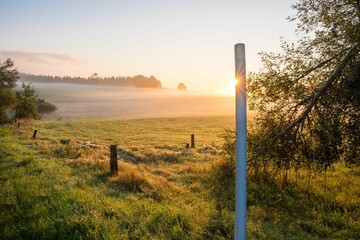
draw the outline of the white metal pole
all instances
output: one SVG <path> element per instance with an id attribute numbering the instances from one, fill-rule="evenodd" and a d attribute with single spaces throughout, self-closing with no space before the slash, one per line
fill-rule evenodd
<path id="1" fill-rule="evenodd" d="M 246 240 L 246 164 L 247 160 L 246 151 L 246 136 L 247 132 L 246 127 L 246 74 L 245 51 L 245 46 L 242 42 L 235 45 L 235 76 L 237 80 L 236 89 L 236 168 L 235 199 L 236 203 L 235 210 L 235 240 Z"/>

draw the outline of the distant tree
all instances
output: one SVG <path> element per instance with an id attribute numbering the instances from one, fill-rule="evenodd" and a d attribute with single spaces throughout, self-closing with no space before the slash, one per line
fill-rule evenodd
<path id="1" fill-rule="evenodd" d="M 100 76 L 96 73 L 94 73 L 88 78 L 91 79 L 98 79 L 99 77 Z"/>
<path id="2" fill-rule="evenodd" d="M 16 83 L 19 78 L 19 73 L 14 67 L 14 63 L 10 60 L 12 59 L 7 59 L 3 64 L 0 60 L 0 123 L 3 123 L 7 121 L 7 111 L 16 104 L 16 97 L 14 89 L 16 85 Z"/>
<path id="3" fill-rule="evenodd" d="M 160 81 L 158 80 L 153 76 L 152 76 L 149 78 L 146 77 L 142 75 L 137 75 L 133 77 L 130 80 L 130 84 L 135 87 L 144 88 L 162 88 L 162 85 Z"/>
<path id="4" fill-rule="evenodd" d="M 179 83 L 178 86 L 178 90 L 188 91 L 187 90 L 187 88 L 185 84 L 183 83 Z"/>
<path id="5" fill-rule="evenodd" d="M 38 113 L 41 114 L 48 114 L 53 112 L 57 110 L 57 107 L 53 104 L 49 102 L 48 102 L 44 99 L 38 98 Z"/>
<path id="6" fill-rule="evenodd" d="M 162 84 L 161 81 L 157 80 L 154 76 L 150 76 L 149 80 L 152 84 L 151 83 L 151 87 L 156 88 L 162 88 Z"/>
<path id="7" fill-rule="evenodd" d="M 22 87 L 20 90 L 16 91 L 17 102 L 18 102 L 15 108 L 16 113 L 14 117 L 21 118 L 37 118 L 38 116 L 38 96 L 35 89 L 29 84 L 22 83 Z"/>

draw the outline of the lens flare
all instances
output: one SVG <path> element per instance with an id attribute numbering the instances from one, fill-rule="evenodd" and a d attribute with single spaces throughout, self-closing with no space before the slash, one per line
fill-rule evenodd
<path id="1" fill-rule="evenodd" d="M 224 91 L 224 94 L 233 96 L 235 95 L 235 91 L 236 85 L 238 82 L 238 80 L 237 79 L 233 79 L 229 81 L 227 85 L 227 87 Z"/>

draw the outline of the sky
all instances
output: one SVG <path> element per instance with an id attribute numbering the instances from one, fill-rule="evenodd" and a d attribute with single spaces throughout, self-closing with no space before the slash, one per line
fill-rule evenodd
<path id="1" fill-rule="evenodd" d="M 234 81 L 234 44 L 243 42 L 246 47 L 246 63 L 247 71 L 258 71 L 261 66 L 259 52 L 280 52 L 280 38 L 290 42 L 295 42 L 295 24 L 285 19 L 296 14 L 291 7 L 297 0 L 258 1 L 240 0 L 102 0 L 0 0 L 0 62 L 10 57 L 20 72 L 48 75 L 89 77 L 93 72 L 103 77 L 112 76 L 132 76 L 137 75 L 154 76 L 161 81 L 164 87 L 175 89 L 181 81 L 191 90 L 212 93 L 225 92 Z"/>

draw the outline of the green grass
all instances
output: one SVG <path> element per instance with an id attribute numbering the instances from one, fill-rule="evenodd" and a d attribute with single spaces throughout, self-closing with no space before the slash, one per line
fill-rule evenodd
<path id="1" fill-rule="evenodd" d="M 221 140 L 218 135 L 227 127 L 234 127 L 234 117 L 197 117 L 191 118 L 157 118 L 122 120 L 79 120 L 57 121 L 41 121 L 36 123 L 34 127 L 38 129 L 43 138 L 49 136 L 56 139 L 75 138 L 79 140 L 87 140 L 96 141 L 102 144 L 116 144 L 129 146 L 134 145 L 157 146 L 170 145 L 185 146 L 185 142 L 190 142 L 190 135 L 195 134 L 197 144 L 211 143 L 215 141 L 218 142 Z"/>
<path id="2" fill-rule="evenodd" d="M 360 239 L 360 186 L 359 169 L 347 169 L 341 164 L 336 164 L 332 170 L 328 174 L 327 179 L 326 192 L 324 188 L 324 178 L 319 174 L 314 178 L 309 186 L 306 179 L 298 180 L 298 184 L 292 183 L 283 186 L 280 181 L 276 182 L 258 181 L 249 181 L 248 207 L 249 206 L 248 230 L 255 239 Z"/>
<path id="3" fill-rule="evenodd" d="M 0 239 L 233 239 L 234 221 L 234 212 L 228 209 L 219 210 L 211 194 L 212 189 L 210 175 L 211 169 L 221 157 L 221 145 L 223 141 L 219 136 L 225 127 L 234 128 L 234 117 L 198 117 L 196 118 L 171 118 L 151 119 L 40 121 L 23 121 L 21 128 L 13 126 L 0 127 Z M 283 186 L 280 181 L 261 181 L 249 173 L 248 190 L 248 209 L 247 230 L 249 239 L 360 239 L 360 169 L 347 169 L 339 163 L 327 175 L 327 190 L 324 192 L 324 179 L 319 173 L 308 188 L 306 174 L 295 183 Z M 115 177 L 109 174 L 109 144 L 118 144 L 119 172 Z M 196 149 L 185 149 L 185 143 L 190 143 L 190 134 L 195 134 Z M 36 139 L 31 138 L 34 128 L 39 131 Z"/>

